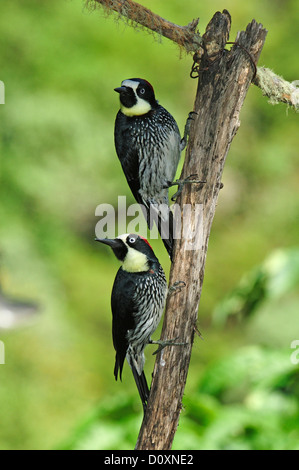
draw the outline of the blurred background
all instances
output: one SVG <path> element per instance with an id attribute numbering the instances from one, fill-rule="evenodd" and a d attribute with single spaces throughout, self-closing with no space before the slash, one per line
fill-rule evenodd
<path id="1" fill-rule="evenodd" d="M 114 121 L 118 108 L 118 97 L 113 90 L 123 79 L 138 76 L 145 78 L 153 84 L 158 99 L 175 117 L 182 131 L 195 97 L 196 81 L 189 78 L 192 59 L 170 42 L 133 29 L 100 10 L 85 9 L 83 0 L 61 1 L 32 0 L 13 2 L 2 0 L 0 22 L 1 65 L 0 78 L 5 84 L 5 105 L 0 106 L 1 123 L 0 338 L 5 347 L 5 364 L 0 366 L 0 449 L 133 449 L 142 418 L 142 408 L 129 368 L 125 363 L 122 384 L 113 378 L 114 354 L 111 337 L 110 291 L 119 264 L 110 251 L 94 242 L 97 204 L 108 203 L 117 207 L 118 196 L 123 195 L 133 202 L 114 150 L 113 135 Z M 200 304 L 198 326 L 204 340 L 196 337 L 179 426 L 173 449 L 299 449 L 299 374 L 298 329 L 299 282 L 298 115 L 283 104 L 272 106 L 257 87 L 251 86 L 241 114 L 241 126 L 231 146 L 223 176 L 223 183 L 209 244 L 204 285 Z M 235 0 L 200 2 L 193 0 L 141 1 L 141 3 L 174 23 L 185 25 L 198 15 L 201 34 L 216 10 L 228 9 L 232 17 L 231 41 L 254 18 L 269 31 L 259 64 L 270 68 L 289 81 L 299 79 L 298 56 L 299 3 L 295 0 L 273 0 L 242 2 Z M 160 239 L 151 243 L 168 275 L 170 263 Z M 150 378 L 154 361 L 150 345 L 146 352 L 146 375 Z"/>

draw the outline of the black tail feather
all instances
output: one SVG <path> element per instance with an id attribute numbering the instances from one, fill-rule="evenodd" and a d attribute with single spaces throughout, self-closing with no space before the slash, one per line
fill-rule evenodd
<path id="1" fill-rule="evenodd" d="M 114 375 L 116 382 L 118 378 L 118 372 L 120 380 L 122 380 L 122 372 L 125 356 L 124 354 L 120 355 L 121 354 L 116 353 L 115 360 Z"/>
<path id="2" fill-rule="evenodd" d="M 133 374 L 138 390 L 142 403 L 144 412 L 145 412 L 149 395 L 149 390 L 146 378 L 144 373 L 143 370 L 140 376 L 134 366 L 131 367 Z"/>
<path id="3" fill-rule="evenodd" d="M 171 210 L 169 210 L 169 216 L 167 220 L 163 220 L 159 215 L 158 220 L 158 230 L 159 232 L 165 247 L 169 255 L 171 261 L 172 261 L 173 249 L 173 243 L 174 225 L 173 214 Z"/>
<path id="4" fill-rule="evenodd" d="M 173 247 L 174 225 L 174 219 L 172 211 L 168 207 L 168 211 L 166 215 L 164 208 L 164 215 L 157 209 L 158 205 L 153 205 L 149 202 L 146 204 L 140 204 L 142 211 L 147 223 L 149 229 L 151 230 L 155 221 L 156 226 L 157 224 L 158 231 L 171 260 L 172 262 Z M 156 209 L 153 209 L 154 206 Z"/>

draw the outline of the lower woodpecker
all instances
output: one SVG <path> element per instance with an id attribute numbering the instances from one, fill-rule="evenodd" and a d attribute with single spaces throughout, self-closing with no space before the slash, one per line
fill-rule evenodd
<path id="1" fill-rule="evenodd" d="M 113 321 L 112 326 L 113 345 L 116 351 L 114 373 L 115 379 L 122 378 L 122 371 L 125 358 L 131 368 L 143 406 L 144 412 L 147 405 L 149 390 L 144 371 L 145 356 L 144 351 L 146 345 L 152 343 L 151 336 L 158 326 L 162 316 L 165 304 L 167 292 L 167 284 L 164 272 L 147 239 L 135 234 L 125 234 L 113 239 L 95 239 L 111 247 L 116 257 L 120 260 L 122 264 L 117 273 L 112 290 L 111 303 Z"/>

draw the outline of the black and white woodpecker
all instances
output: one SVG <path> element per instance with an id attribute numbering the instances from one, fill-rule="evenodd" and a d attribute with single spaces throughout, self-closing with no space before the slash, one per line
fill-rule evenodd
<path id="1" fill-rule="evenodd" d="M 114 89 L 120 94 L 120 109 L 116 117 L 114 134 L 116 151 L 129 186 L 136 201 L 142 206 L 147 222 L 148 227 L 152 229 L 152 223 L 154 218 L 165 246 L 171 259 L 173 246 L 173 214 L 169 208 L 168 189 L 174 179 L 180 158 L 180 154 L 186 145 L 187 131 L 187 125 L 183 139 L 181 138 L 178 126 L 175 120 L 169 112 L 159 104 L 155 97 L 154 89 L 148 81 L 138 78 L 123 80 L 120 87 Z"/>
<path id="2" fill-rule="evenodd" d="M 149 390 L 143 369 L 145 361 L 144 350 L 146 345 L 150 343 L 157 343 L 161 345 L 176 344 L 172 342 L 152 341 L 151 336 L 157 328 L 161 318 L 165 304 L 167 292 L 167 284 L 164 271 L 147 240 L 137 234 L 125 234 L 113 239 L 96 239 L 96 241 L 109 245 L 122 264 L 117 273 L 114 283 L 111 296 L 113 345 L 116 351 L 114 374 L 116 381 L 119 375 L 121 381 L 123 365 L 126 358 L 132 371 L 145 412 L 149 394 Z"/>

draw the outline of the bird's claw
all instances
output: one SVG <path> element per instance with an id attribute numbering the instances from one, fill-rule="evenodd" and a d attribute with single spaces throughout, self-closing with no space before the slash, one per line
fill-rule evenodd
<path id="1" fill-rule="evenodd" d="M 169 287 L 168 291 L 168 295 L 171 295 L 175 292 L 181 292 L 182 288 L 185 287 L 186 287 L 186 283 L 183 281 L 176 281 L 173 285 Z"/>
<path id="2" fill-rule="evenodd" d="M 151 344 L 158 344 L 159 346 L 157 350 L 153 352 L 153 355 L 155 355 L 163 350 L 165 347 L 170 346 L 182 346 L 188 344 L 186 343 L 178 342 L 177 344 L 176 339 L 177 341 L 178 337 L 173 340 L 163 340 L 151 341 Z"/>
<path id="3" fill-rule="evenodd" d="M 185 148 L 187 144 L 190 131 L 191 123 L 194 119 L 193 115 L 198 113 L 194 111 L 190 111 L 192 112 L 189 112 L 186 122 L 184 130 L 184 135 L 180 143 L 180 151 L 182 152 Z"/>
<path id="4" fill-rule="evenodd" d="M 194 178 L 198 178 L 198 175 L 196 174 L 191 174 L 186 178 L 182 180 L 176 180 L 175 182 L 171 183 L 169 183 L 169 187 L 172 186 L 176 185 L 178 186 L 178 190 L 177 191 L 171 198 L 172 202 L 173 200 L 174 202 L 181 193 L 185 184 L 197 184 L 206 183 L 206 181 L 202 181 Z"/>

